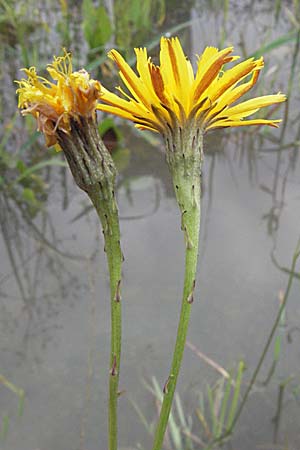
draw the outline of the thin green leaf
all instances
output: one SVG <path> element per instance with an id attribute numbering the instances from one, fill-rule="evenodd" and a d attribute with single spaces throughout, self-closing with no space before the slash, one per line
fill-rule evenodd
<path id="1" fill-rule="evenodd" d="M 181 401 L 178 393 L 176 393 L 175 396 L 175 402 L 178 415 L 179 420 L 182 427 L 187 427 L 187 423 L 185 419 L 185 418 Z"/>
<path id="2" fill-rule="evenodd" d="M 4 131 L 0 144 L 0 152 L 4 151 L 6 145 L 10 136 L 11 136 L 14 126 L 16 120 L 17 114 L 15 114 L 10 122 L 4 127 Z"/>
<path id="3" fill-rule="evenodd" d="M 24 409 L 25 395 L 25 391 L 22 389 L 20 389 L 19 401 L 18 410 L 18 414 L 20 418 L 23 414 Z"/>
<path id="4" fill-rule="evenodd" d="M 238 368 L 237 375 L 235 382 L 235 384 L 232 401 L 228 415 L 228 418 L 226 428 L 227 430 L 231 430 L 231 427 L 233 423 L 234 418 L 238 404 L 243 373 L 245 368 L 245 365 L 243 361 L 240 361 Z"/>
<path id="5" fill-rule="evenodd" d="M 152 427 L 150 423 L 149 424 L 145 416 L 139 407 L 138 404 L 131 399 L 129 399 L 130 402 L 138 416 L 141 422 L 142 423 L 149 434 L 152 435 Z"/>
<path id="6" fill-rule="evenodd" d="M 214 403 L 214 399 L 213 392 L 210 386 L 208 384 L 207 389 L 207 394 L 209 407 L 212 425 L 212 432 L 213 436 L 216 436 L 217 426 L 217 419 L 215 414 Z"/>
<path id="7" fill-rule="evenodd" d="M 1 436 L 2 439 L 5 439 L 8 433 L 9 427 L 9 416 L 6 414 L 5 414 L 2 419 L 2 423 Z"/>
<path id="8" fill-rule="evenodd" d="M 84 35 L 90 48 L 98 47 L 102 46 L 107 43 L 112 33 L 112 29 L 109 17 L 106 10 L 103 6 L 99 6 L 98 8 L 94 7 L 92 0 L 84 0 L 82 8 L 83 14 L 83 27 Z"/>
<path id="9" fill-rule="evenodd" d="M 221 408 L 218 423 L 218 427 L 216 435 L 217 438 L 220 437 L 223 431 L 224 424 L 226 412 L 228 407 L 228 403 L 231 391 L 231 385 L 232 381 L 231 377 L 226 380 L 226 381 L 224 393 L 221 405 Z"/>
<path id="10" fill-rule="evenodd" d="M 277 362 L 279 359 L 281 351 L 281 342 L 282 340 L 280 335 L 277 335 L 275 339 L 274 348 L 274 360 Z"/>
<path id="11" fill-rule="evenodd" d="M 269 52 L 282 46 L 295 40 L 296 39 L 297 31 L 293 31 L 291 32 L 286 34 L 274 40 L 267 44 L 263 45 L 253 53 L 249 56 L 257 58 Z"/>
<path id="12" fill-rule="evenodd" d="M 22 145 L 17 153 L 25 152 L 27 150 L 32 147 L 33 144 L 38 138 L 41 134 L 39 131 L 35 131 L 37 132 L 32 133 L 29 137 L 27 141 Z"/>
<path id="13" fill-rule="evenodd" d="M 24 188 L 22 194 L 23 199 L 29 204 L 35 204 L 37 200 L 35 194 L 33 190 L 29 188 Z"/>
<path id="14" fill-rule="evenodd" d="M 43 161 L 32 166 L 27 169 L 18 177 L 13 181 L 12 186 L 18 184 L 19 182 L 33 173 L 42 169 L 49 166 L 58 166 L 65 167 L 68 165 L 64 162 L 57 158 L 52 158 L 52 159 L 45 161 Z"/>

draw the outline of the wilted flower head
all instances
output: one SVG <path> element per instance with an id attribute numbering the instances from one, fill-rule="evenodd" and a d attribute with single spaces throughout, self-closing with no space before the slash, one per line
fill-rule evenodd
<path id="1" fill-rule="evenodd" d="M 47 147 L 57 143 L 56 131 L 59 129 L 69 134 L 70 129 L 70 118 L 77 119 L 81 117 L 89 118 L 94 117 L 96 108 L 97 101 L 100 97 L 101 93 L 101 86 L 99 82 L 90 78 L 89 73 L 83 69 L 73 72 L 72 69 L 72 58 L 71 54 L 65 51 L 65 55 L 60 57 L 54 57 L 52 64 L 47 65 L 47 70 L 53 81 L 51 81 L 38 75 L 35 67 L 23 70 L 28 78 L 16 82 L 20 85 L 17 91 L 19 98 L 18 106 L 22 109 L 22 115 L 31 114 L 36 118 L 38 123 L 38 129 L 44 133 L 46 141 Z"/>
<path id="2" fill-rule="evenodd" d="M 249 116 L 257 112 L 260 108 L 285 101 L 285 96 L 280 94 L 261 96 L 232 106 L 239 98 L 249 91 L 256 82 L 260 71 L 263 66 L 263 59 L 250 58 L 225 70 L 224 65 L 239 58 L 231 55 L 233 48 L 229 47 L 221 51 L 213 47 L 207 47 L 198 59 L 196 75 L 194 74 L 191 63 L 184 54 L 178 37 L 169 39 L 162 37 L 160 44 L 160 65 L 155 65 L 148 56 L 146 48 L 136 48 L 137 68 L 137 75 L 116 50 L 111 50 L 108 55 L 117 65 L 120 70 L 119 74 L 130 95 L 120 87 L 117 87 L 124 99 L 103 88 L 101 99 L 105 104 L 99 104 L 98 108 L 135 122 L 136 128 L 153 130 L 165 134 L 177 127 L 184 127 L 188 124 L 203 133 L 208 130 L 216 128 L 235 127 L 249 125 L 268 125 L 276 127 L 279 120 L 253 119 L 244 120 Z"/>

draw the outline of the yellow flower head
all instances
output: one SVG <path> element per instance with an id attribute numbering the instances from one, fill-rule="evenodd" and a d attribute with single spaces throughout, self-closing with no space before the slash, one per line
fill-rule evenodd
<path id="1" fill-rule="evenodd" d="M 91 117 L 95 115 L 96 106 L 101 94 L 101 86 L 99 82 L 90 78 L 90 74 L 83 69 L 76 72 L 72 72 L 72 59 L 71 54 L 65 51 L 65 55 L 61 57 L 54 57 L 53 63 L 48 65 L 47 70 L 54 82 L 37 75 L 35 67 L 23 70 L 28 78 L 16 82 L 20 85 L 17 91 L 19 98 L 18 106 L 22 109 L 22 115 L 31 114 L 36 118 L 38 123 L 38 129 L 44 133 L 46 141 L 47 147 L 57 143 L 56 130 L 59 129 L 67 133 L 70 131 L 70 118 Z"/>
<path id="2" fill-rule="evenodd" d="M 230 47 L 220 51 L 213 47 L 207 47 L 198 59 L 196 75 L 194 74 L 191 63 L 184 54 L 178 37 L 169 39 L 162 37 L 160 44 L 160 66 L 155 65 L 147 55 L 147 48 L 135 48 L 138 76 L 116 50 L 111 50 L 108 55 L 117 65 L 120 70 L 119 74 L 130 95 L 125 92 L 121 87 L 117 88 L 125 99 L 103 88 L 101 99 L 105 104 L 99 104 L 98 109 L 112 113 L 119 116 L 133 121 L 139 129 L 148 129 L 166 134 L 176 126 L 184 126 L 188 123 L 204 132 L 211 129 L 217 128 L 264 124 L 276 127 L 279 120 L 252 119 L 244 120 L 249 116 L 257 112 L 260 108 L 285 101 L 286 97 L 281 94 L 261 96 L 232 106 L 240 97 L 250 90 L 257 80 L 259 73 L 263 66 L 263 59 L 250 58 L 224 71 L 224 65 L 239 58 L 231 55 L 234 48 Z"/>

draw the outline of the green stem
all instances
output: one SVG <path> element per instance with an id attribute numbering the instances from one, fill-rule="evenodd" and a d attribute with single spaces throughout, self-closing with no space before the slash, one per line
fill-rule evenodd
<path id="1" fill-rule="evenodd" d="M 121 269 L 123 257 L 120 245 L 120 232 L 117 206 L 114 199 L 103 200 L 97 194 L 96 196 L 90 195 L 98 214 L 102 225 L 105 243 L 105 250 L 107 257 L 110 281 L 111 311 L 111 339 L 110 362 L 109 389 L 109 450 L 117 450 L 117 439 L 118 431 L 117 422 L 118 391 L 121 351 L 121 306 L 120 287 L 122 274 Z"/>
<path id="2" fill-rule="evenodd" d="M 180 154 L 169 160 L 177 200 L 181 211 L 182 221 L 182 229 L 184 233 L 186 246 L 185 255 L 185 271 L 182 303 L 175 346 L 173 356 L 170 373 L 163 390 L 164 396 L 159 419 L 154 438 L 153 450 L 160 450 L 162 446 L 171 408 L 184 351 L 194 293 L 197 265 L 200 222 L 200 153 L 198 158 L 188 158 L 184 155 Z"/>
<path id="3" fill-rule="evenodd" d="M 114 194 L 115 185 L 116 169 L 109 153 L 99 136 L 97 124 L 93 117 L 79 117 L 70 121 L 70 134 L 57 130 L 58 141 L 65 154 L 75 181 L 79 187 L 88 194 L 98 214 L 102 225 L 108 264 L 110 280 L 111 304 L 111 342 L 110 365 L 109 392 L 109 450 L 117 450 L 117 416 L 118 388 L 121 352 L 121 299 L 120 295 L 121 275 L 121 269 L 123 258 L 120 245 L 120 233 L 117 207 Z"/>

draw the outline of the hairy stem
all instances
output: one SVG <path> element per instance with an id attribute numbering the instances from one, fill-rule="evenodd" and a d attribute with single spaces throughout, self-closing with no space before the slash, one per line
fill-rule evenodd
<path id="1" fill-rule="evenodd" d="M 102 225 L 105 243 L 105 250 L 107 257 L 110 281 L 111 311 L 111 340 L 110 363 L 109 386 L 109 450 L 117 450 L 117 411 L 118 395 L 119 373 L 121 353 L 121 298 L 120 294 L 121 278 L 122 275 L 121 270 L 123 256 L 120 245 L 120 233 L 117 206 L 114 199 L 104 200 L 96 196 L 91 195 L 91 199 L 98 213 Z"/>
<path id="2" fill-rule="evenodd" d="M 172 175 L 174 187 L 178 204 L 181 212 L 181 228 L 184 233 L 186 249 L 185 252 L 185 271 L 182 303 L 175 346 L 173 356 L 170 373 L 163 390 L 164 396 L 163 401 L 154 439 L 153 450 L 161 450 L 167 426 L 183 356 L 189 322 L 194 293 L 197 265 L 200 222 L 200 166 L 201 162 L 199 153 L 198 155 L 186 156 L 182 153 L 168 159 Z"/>
<path id="3" fill-rule="evenodd" d="M 120 245 L 120 234 L 118 212 L 114 191 L 115 187 L 116 168 L 110 155 L 99 135 L 97 125 L 93 117 L 80 117 L 70 121 L 71 133 L 58 132 L 58 140 L 68 162 L 75 181 L 79 187 L 88 194 L 99 216 L 103 229 L 110 279 L 111 303 L 111 343 L 109 389 L 109 450 L 117 450 L 117 414 L 118 392 L 121 350 L 121 300 L 120 292 L 121 282 L 121 269 L 123 258 Z"/>

